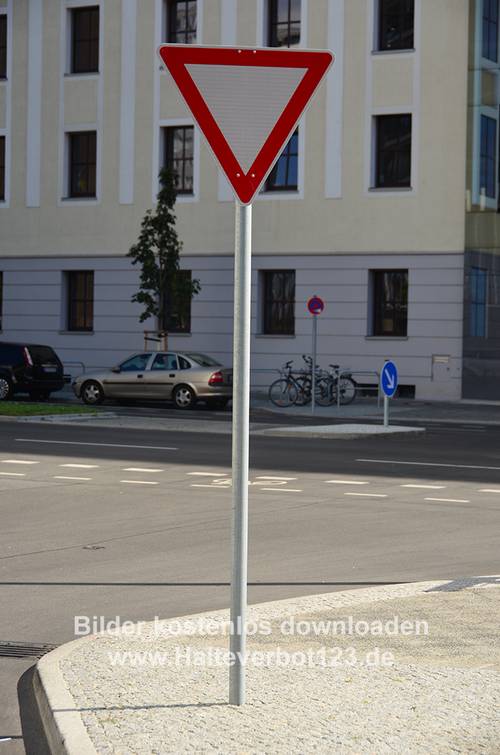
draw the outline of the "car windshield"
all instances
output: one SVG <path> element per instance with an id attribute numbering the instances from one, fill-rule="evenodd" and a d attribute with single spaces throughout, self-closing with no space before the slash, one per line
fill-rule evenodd
<path id="1" fill-rule="evenodd" d="M 196 353 L 186 353 L 187 357 L 201 366 L 205 367 L 220 366 L 220 363 L 212 358 L 204 354 Z"/>

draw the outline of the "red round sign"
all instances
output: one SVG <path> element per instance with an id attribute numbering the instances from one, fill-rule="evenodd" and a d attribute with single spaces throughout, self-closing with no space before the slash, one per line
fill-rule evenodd
<path id="1" fill-rule="evenodd" d="M 320 315 L 323 311 L 325 306 L 324 302 L 321 298 L 317 296 L 312 296 L 307 303 L 307 307 L 309 311 L 312 315 Z"/>

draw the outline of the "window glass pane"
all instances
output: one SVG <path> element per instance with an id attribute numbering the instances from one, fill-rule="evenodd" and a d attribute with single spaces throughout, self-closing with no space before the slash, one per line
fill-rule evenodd
<path id="1" fill-rule="evenodd" d="M 180 127 L 168 127 L 164 129 L 165 150 L 164 159 L 164 165 L 172 170 L 174 174 L 177 192 L 180 194 L 193 194 L 193 170 L 194 148 L 194 128 L 191 126 L 182 126 Z"/>
<path id="2" fill-rule="evenodd" d="M 283 150 L 277 162 L 268 177 L 265 184 L 265 191 L 282 190 L 290 191 L 297 190 L 298 184 L 298 130 L 291 136 L 289 141 Z"/>
<path id="3" fill-rule="evenodd" d="M 66 272 L 67 282 L 68 312 L 67 325 L 68 330 L 93 330 L 93 309 L 94 275 L 93 271 L 72 271 L 67 273 Z"/>
<path id="4" fill-rule="evenodd" d="M 407 336 L 408 272 L 404 270 L 395 270 L 393 271 L 372 271 L 373 311 L 373 336 Z"/>
<path id="5" fill-rule="evenodd" d="M 294 335 L 295 285 L 295 271 L 267 271 L 262 274 L 264 291 L 263 304 L 264 308 L 263 315 L 263 333 L 268 334 Z"/>
<path id="6" fill-rule="evenodd" d="M 69 197 L 95 197 L 96 191 L 96 136 L 95 132 L 82 132 L 69 135 Z"/>
<path id="7" fill-rule="evenodd" d="M 137 355 L 127 360 L 120 365 L 121 372 L 136 372 L 145 370 L 148 362 L 151 355 L 150 353 L 146 353 Z"/>
<path id="8" fill-rule="evenodd" d="M 5 140 L 5 136 L 0 136 L 0 200 L 5 200 L 5 146 L 6 142 Z"/>
<path id="9" fill-rule="evenodd" d="M 481 118 L 481 137 L 480 160 L 480 190 L 484 189 L 487 197 L 495 198 L 496 194 L 495 178 L 496 176 L 496 134 L 497 124 L 495 119 L 482 115 Z"/>
<path id="10" fill-rule="evenodd" d="M 7 15 L 3 13 L 0 17 L 0 78 L 6 78 L 7 74 Z"/>
<path id="11" fill-rule="evenodd" d="M 99 7 L 90 7 L 88 8 L 77 8 L 72 10 L 72 46 L 71 67 L 72 73 L 80 73 L 97 72 L 99 63 Z"/>
<path id="12" fill-rule="evenodd" d="M 283 46 L 288 47 L 298 44 L 300 39 L 301 4 L 300 0 L 269 0 L 268 9 L 268 18 L 269 22 L 268 45 L 275 47 Z"/>
<path id="13" fill-rule="evenodd" d="M 160 354 L 155 357 L 151 369 L 154 370 L 177 370 L 177 359 L 175 354 Z"/>
<path id="14" fill-rule="evenodd" d="M 414 0 L 379 0 L 379 49 L 383 50 L 412 49 L 414 44 Z"/>
<path id="15" fill-rule="evenodd" d="M 380 116 L 376 117 L 377 146 L 375 186 L 380 188 L 401 187 L 409 187 L 411 183 L 411 115 L 400 115 Z"/>
<path id="16" fill-rule="evenodd" d="M 168 26 L 167 38 L 169 42 L 187 44 L 192 44 L 196 42 L 197 14 L 197 5 L 196 0 L 167 0 L 168 18 L 167 22 Z"/>

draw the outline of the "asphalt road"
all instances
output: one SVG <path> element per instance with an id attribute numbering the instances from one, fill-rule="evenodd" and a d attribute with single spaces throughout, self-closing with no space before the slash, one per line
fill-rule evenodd
<path id="1" fill-rule="evenodd" d="M 43 753 L 29 699 L 29 678 L 21 675 L 33 664 L 33 658 L 6 658 L 5 642 L 29 645 L 56 645 L 74 638 L 74 616 L 87 616 L 138 620 L 179 615 L 228 606 L 231 502 L 230 485 L 231 438 L 227 435 L 26 424 L 2 422 L 0 426 L 0 713 L 0 755 L 24 752 L 17 694 L 18 683 L 28 752 Z M 351 440 L 301 439 L 254 436 L 251 443 L 249 598 L 256 602 L 369 584 L 499 573 L 500 534 L 500 427 L 438 428 L 420 436 Z"/>

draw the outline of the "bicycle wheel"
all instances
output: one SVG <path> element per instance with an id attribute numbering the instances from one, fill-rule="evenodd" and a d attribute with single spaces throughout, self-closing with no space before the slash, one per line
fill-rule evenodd
<path id="1" fill-rule="evenodd" d="M 294 403 L 298 406 L 305 406 L 311 402 L 311 380 L 309 376 L 306 375 L 296 378 L 297 390 L 296 388 L 297 394 Z"/>
<path id="2" fill-rule="evenodd" d="M 288 407 L 295 403 L 297 395 L 297 390 L 293 384 L 285 378 L 281 378 L 272 383 L 269 389 L 269 400 L 276 406 L 282 408 Z"/>
<path id="3" fill-rule="evenodd" d="M 334 392 L 334 384 L 332 380 L 328 378 L 321 378 L 315 382 L 315 402 L 320 406 L 329 406 L 333 403 L 336 396 Z"/>
<path id="4" fill-rule="evenodd" d="M 343 405 L 347 405 L 353 402 L 356 396 L 356 385 L 355 381 L 351 378 L 347 377 L 340 378 L 340 403 Z"/>

